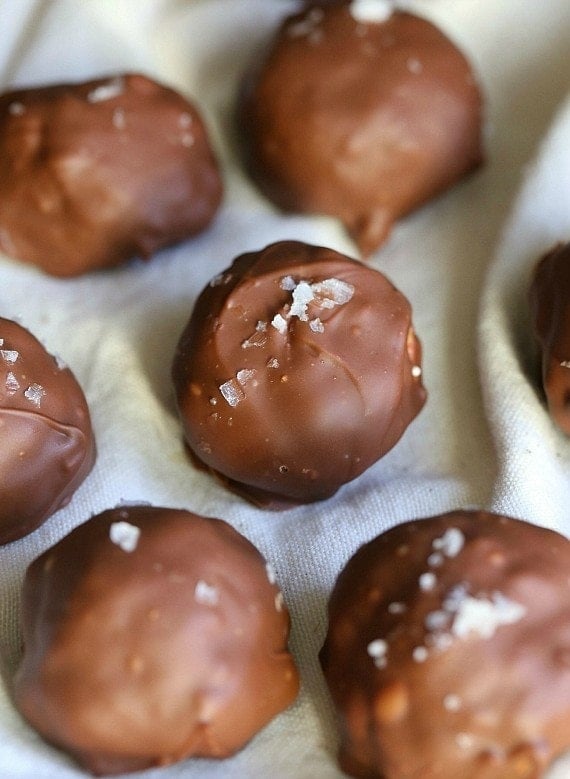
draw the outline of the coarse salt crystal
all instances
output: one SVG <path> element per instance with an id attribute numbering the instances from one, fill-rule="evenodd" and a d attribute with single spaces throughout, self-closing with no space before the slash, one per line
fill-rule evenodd
<path id="1" fill-rule="evenodd" d="M 15 102 L 10 103 L 8 109 L 10 115 L 17 116 L 22 116 L 25 112 L 25 107 L 22 103 L 18 101 L 13 101 Z"/>
<path id="2" fill-rule="evenodd" d="M 434 539 L 432 543 L 432 547 L 434 550 L 441 551 L 446 557 L 456 557 L 463 548 L 465 541 L 465 537 L 461 530 L 452 527 L 447 529 L 443 535 L 439 538 Z"/>
<path id="3" fill-rule="evenodd" d="M 427 648 L 422 646 L 418 646 L 413 649 L 412 654 L 413 659 L 415 662 L 422 663 L 426 661 L 428 657 L 428 652 Z"/>
<path id="4" fill-rule="evenodd" d="M 335 278 L 329 278 L 320 282 L 316 282 L 311 285 L 313 292 L 318 304 L 325 308 L 332 308 L 336 305 L 343 305 L 350 301 L 354 294 L 355 289 L 353 285 L 348 282 Z"/>
<path id="5" fill-rule="evenodd" d="M 24 393 L 25 397 L 36 406 L 40 407 L 41 403 L 41 399 L 46 395 L 46 392 L 42 386 L 38 384 L 34 383 L 28 387 Z"/>
<path id="6" fill-rule="evenodd" d="M 282 290 L 287 291 L 293 291 L 297 285 L 293 277 L 288 275 L 281 278 L 279 286 Z"/>
<path id="7" fill-rule="evenodd" d="M 219 386 L 220 392 L 228 404 L 232 407 L 237 406 L 239 402 L 245 398 L 245 394 L 238 383 L 234 379 L 230 379 Z"/>
<path id="8" fill-rule="evenodd" d="M 136 549 L 139 539 L 141 533 L 140 528 L 125 521 L 119 521 L 111 524 L 109 531 L 110 540 L 124 551 L 130 553 Z"/>
<path id="9" fill-rule="evenodd" d="M 245 386 L 248 381 L 252 379 L 256 372 L 254 369 L 242 369 L 237 372 L 236 377 L 238 382 L 241 386 Z"/>
<path id="10" fill-rule="evenodd" d="M 219 600 L 219 593 L 216 587 L 202 580 L 197 581 L 194 592 L 194 597 L 197 603 L 208 606 L 214 606 L 218 604 Z"/>
<path id="11" fill-rule="evenodd" d="M 386 666 L 387 662 L 388 643 L 383 639 L 375 639 L 367 645 L 367 652 L 370 657 L 373 658 L 376 667 L 381 668 Z"/>
<path id="12" fill-rule="evenodd" d="M 119 77 L 97 87 L 88 93 L 87 98 L 88 102 L 92 103 L 96 103 L 109 100 L 119 96 L 124 91 L 124 83 L 123 79 Z"/>
<path id="13" fill-rule="evenodd" d="M 474 633 L 485 639 L 491 638 L 500 626 L 513 624 L 521 620 L 526 614 L 526 607 L 521 604 L 509 599 L 499 592 L 494 592 L 490 599 L 466 596 L 459 606 L 451 628 L 452 633 L 459 638 L 466 638 L 470 633 Z"/>
<path id="14" fill-rule="evenodd" d="M 20 385 L 13 372 L 8 372 L 6 376 L 5 387 L 6 387 L 6 391 L 8 395 L 13 395 L 20 389 Z"/>
<path id="15" fill-rule="evenodd" d="M 323 333 L 325 328 L 319 317 L 309 321 L 309 326 L 312 331 L 316 333 Z"/>
<path id="16" fill-rule="evenodd" d="M 280 366 L 279 362 L 277 358 L 270 358 L 267 362 L 266 364 L 268 368 L 278 369 Z"/>
<path id="17" fill-rule="evenodd" d="M 355 21 L 362 23 L 380 23 L 389 19 L 393 12 L 393 3 L 389 0 L 352 0 L 350 7 L 350 12 Z"/>
<path id="18" fill-rule="evenodd" d="M 312 285 L 305 281 L 300 281 L 296 286 L 292 292 L 293 301 L 290 310 L 290 316 L 296 316 L 302 321 L 308 321 L 307 306 L 314 299 L 314 295 Z"/>
<path id="19" fill-rule="evenodd" d="M 427 572 L 420 575 L 418 582 L 419 582 L 419 586 L 422 591 L 430 591 L 434 589 L 436 585 L 437 581 L 435 574 L 431 572 Z"/>
<path id="20" fill-rule="evenodd" d="M 275 584 L 276 582 L 276 576 L 275 571 L 273 567 L 270 562 L 266 562 L 265 568 L 267 577 L 270 584 Z"/>
<path id="21" fill-rule="evenodd" d="M 10 364 L 14 364 L 19 357 L 19 352 L 15 350 L 0 350 L 0 355 L 4 361 Z"/>
<path id="22" fill-rule="evenodd" d="M 287 322 L 281 314 L 276 314 L 271 323 L 272 326 L 282 334 L 285 334 L 287 331 Z"/>
<path id="23" fill-rule="evenodd" d="M 276 611 L 280 612 L 283 610 L 284 602 L 284 598 L 282 593 L 278 592 L 275 596 L 274 602 Z"/>

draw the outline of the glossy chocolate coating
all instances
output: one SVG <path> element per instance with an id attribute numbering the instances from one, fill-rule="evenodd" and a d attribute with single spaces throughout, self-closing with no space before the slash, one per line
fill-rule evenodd
<path id="1" fill-rule="evenodd" d="M 75 491 L 89 473 L 95 461 L 95 447 L 88 408 L 84 395 L 72 372 L 57 359 L 50 355 L 34 336 L 15 322 L 0 317 L 0 527 L 0 544 L 8 543 L 33 531 L 55 512 L 67 504 Z"/>
<path id="2" fill-rule="evenodd" d="M 254 734 L 295 699 L 298 689 L 298 673 L 287 647 L 289 615 L 271 569 L 254 546 L 225 522 L 179 510 L 141 506 L 124 507 L 102 513 L 80 526 L 37 559 L 27 571 L 23 593 L 24 656 L 15 679 L 15 702 L 27 720 L 49 741 L 71 753 L 84 767 L 96 774 L 115 774 L 168 764 L 189 757 L 227 757 L 242 747 Z"/>
<path id="3" fill-rule="evenodd" d="M 341 738 L 340 765 L 348 774 L 358 777 L 392 779 L 539 779 L 552 759 L 570 745 L 570 544 L 562 535 L 521 521 L 483 512 L 458 511 L 397 526 L 363 546 L 340 574 L 329 603 L 329 630 L 320 658 L 339 717 Z"/>
<path id="4" fill-rule="evenodd" d="M 173 378 L 186 440 L 195 457 L 233 488 L 254 502 L 272 509 L 326 498 L 360 474 L 394 446 L 426 401 L 421 381 L 421 350 L 411 324 L 411 304 L 381 273 L 332 250 L 288 240 L 238 257 L 231 267 L 203 290 L 179 343 L 173 363 Z M 312 299 L 304 307 L 299 302 L 304 293 Z"/>
<path id="5" fill-rule="evenodd" d="M 547 401 L 549 413 L 554 421 L 565 433 L 570 435 L 570 243 L 558 245 L 542 258 L 533 274 L 530 291 L 530 303 L 533 328 L 541 350 L 542 374 L 542 382 Z"/>
<path id="6" fill-rule="evenodd" d="M 317 3 L 284 21 L 257 71 L 246 80 L 238 111 L 247 169 L 266 196 L 286 211 L 330 214 L 342 220 L 364 256 L 372 254 L 386 238 L 393 222 L 455 183 L 482 162 L 481 122 L 482 98 L 469 64 L 458 49 L 430 21 L 396 10 L 383 22 L 357 21 L 355 4 L 345 3 Z"/>
<path id="7" fill-rule="evenodd" d="M 0 249 L 8 255 L 36 265 L 54 276 L 74 276 L 103 267 L 114 266 L 136 256 L 147 258 L 162 247 L 193 235 L 208 226 L 220 203 L 222 188 L 218 169 L 207 138 L 205 127 L 195 107 L 178 93 L 139 74 L 126 74 L 115 78 L 13 91 L 0 96 Z"/>

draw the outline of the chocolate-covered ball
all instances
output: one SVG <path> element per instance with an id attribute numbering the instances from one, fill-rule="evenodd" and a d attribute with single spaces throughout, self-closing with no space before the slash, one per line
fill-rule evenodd
<path id="1" fill-rule="evenodd" d="M 517 520 L 484 512 L 459 511 L 397 526 L 360 548 L 340 574 L 329 603 L 329 630 L 321 655 L 322 666 L 340 719 L 340 765 L 348 774 L 369 779 L 451 779 L 538 779 L 556 756 L 570 746 L 570 542 L 558 533 Z"/>
<path id="2" fill-rule="evenodd" d="M 27 571 L 23 592 L 24 657 L 15 677 L 15 702 L 26 719 L 50 742 L 66 750 L 94 774 L 115 774 L 169 764 L 190 756 L 223 758 L 240 749 L 254 734 L 295 699 L 298 689 L 298 673 L 287 647 L 289 616 L 271 567 L 251 543 L 223 521 L 178 510 L 145 506 L 122 507 L 106 511 L 81 525 L 33 562 Z"/>
<path id="3" fill-rule="evenodd" d="M 551 417 L 560 429 L 570 435 L 570 243 L 557 245 L 540 260 L 533 274 L 530 291 L 530 303 L 533 329 L 540 347 L 542 368 L 542 383 Z"/>
<path id="4" fill-rule="evenodd" d="M 178 345 L 173 364 L 173 379 L 186 441 L 196 460 L 218 475 L 230 487 L 259 505 L 275 508 L 327 498 L 378 460 L 397 442 L 426 401 L 421 379 L 421 349 L 412 327 L 410 302 L 379 272 L 333 250 L 285 240 L 236 258 L 232 266 L 204 288 Z"/>
<path id="5" fill-rule="evenodd" d="M 286 211 L 329 214 L 342 220 L 364 256 L 373 253 L 386 238 L 395 221 L 458 181 L 482 162 L 482 97 L 467 59 L 441 31 L 425 19 L 395 10 L 387 0 L 355 0 L 351 2 L 314 3 L 284 21 L 257 69 L 246 79 L 237 110 L 245 162 L 250 174 L 266 196 Z"/>
<path id="6" fill-rule="evenodd" d="M 8 255 L 36 265 L 54 276 L 74 276 L 100 268 L 114 266 L 136 256 L 147 258 L 161 248 L 200 232 L 211 222 L 220 202 L 222 189 L 217 164 L 209 144 L 204 125 L 196 108 L 180 94 L 140 74 L 124 74 L 112 78 L 13 91 L 0 96 L 0 249 Z"/>
<path id="7" fill-rule="evenodd" d="M 0 544 L 8 543 L 33 531 L 55 512 L 67 504 L 75 491 L 89 473 L 95 461 L 95 447 L 89 412 L 83 392 L 71 371 L 56 357 L 52 357 L 32 334 L 15 322 L 0 317 Z"/>

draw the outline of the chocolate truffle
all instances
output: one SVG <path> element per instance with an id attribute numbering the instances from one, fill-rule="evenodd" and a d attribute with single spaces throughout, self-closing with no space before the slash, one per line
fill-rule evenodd
<path id="1" fill-rule="evenodd" d="M 396 10 L 385 0 L 355 0 L 351 2 L 317 3 L 284 20 L 260 65 L 245 81 L 237 112 L 245 162 L 250 174 L 266 196 L 285 211 L 329 214 L 342 220 L 364 256 L 372 254 L 387 237 L 393 222 L 452 185 L 482 162 L 482 98 L 469 63 L 449 39 L 428 20 Z"/>
<path id="2" fill-rule="evenodd" d="M 570 243 L 558 245 L 545 255 L 536 267 L 532 278 L 530 292 L 530 303 L 533 328 L 540 347 L 542 366 L 542 382 L 550 414 L 556 425 L 567 434 L 570 434 Z"/>
<path id="3" fill-rule="evenodd" d="M 190 320 L 181 337 L 173 362 L 173 378 L 186 440 L 195 459 L 220 476 L 227 485 L 259 505 L 274 508 L 324 499 L 334 494 L 340 486 L 358 476 L 393 447 L 425 403 L 425 393 L 421 381 L 421 348 L 412 328 L 410 303 L 381 273 L 332 250 L 286 240 L 238 257 L 227 271 L 211 281 L 199 297 Z"/>
<path id="4" fill-rule="evenodd" d="M 13 321 L 0 318 L 0 431 L 2 443 L 0 447 L 0 544 L 8 543 L 33 531 L 55 512 L 67 504 L 94 464 L 95 448 L 88 407 L 83 393 L 72 372 L 57 358 L 52 357 L 32 334 Z"/>
<path id="5" fill-rule="evenodd" d="M 24 657 L 15 677 L 15 702 L 26 719 L 50 742 L 66 750 L 94 774 L 118 774 L 172 763 L 190 756 L 223 758 L 240 749 L 254 734 L 295 699 L 298 689 L 298 673 L 287 647 L 289 616 L 271 567 L 251 543 L 223 521 L 180 510 L 142 506 L 122 507 L 106 511 L 80 526 L 32 563 L 26 574 L 23 592 Z"/>
<path id="6" fill-rule="evenodd" d="M 0 96 L 0 249 L 8 255 L 36 265 L 54 276 L 75 276 L 95 269 L 117 265 L 135 256 L 147 258 L 162 247 L 193 235 L 208 226 L 218 207 L 222 191 L 218 168 L 207 138 L 205 127 L 195 107 L 178 93 L 141 75 L 128 74 L 106 79 L 13 91 Z"/>
<path id="7" fill-rule="evenodd" d="M 341 738 L 340 765 L 350 776 L 391 779 L 516 779 L 539 779 L 551 761 L 570 744 L 570 544 L 562 535 L 518 520 L 483 512 L 458 511 L 397 526 L 360 548 L 340 574 L 329 603 L 329 630 L 320 658 L 339 717 Z"/>

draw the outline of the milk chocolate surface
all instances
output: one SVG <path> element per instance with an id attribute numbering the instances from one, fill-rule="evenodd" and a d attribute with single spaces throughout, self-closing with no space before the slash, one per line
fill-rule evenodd
<path id="1" fill-rule="evenodd" d="M 329 630 L 321 655 L 322 666 L 338 713 L 341 739 L 340 765 L 348 774 L 358 777 L 393 779 L 539 779 L 552 759 L 570 746 L 570 543 L 560 534 L 517 520 L 482 512 L 457 511 L 445 515 L 406 523 L 390 530 L 359 549 L 340 574 L 329 603 Z"/>
<path id="2" fill-rule="evenodd" d="M 67 504 L 75 491 L 91 470 L 95 459 L 95 447 L 88 407 L 82 390 L 71 371 L 58 358 L 52 357 L 32 334 L 15 322 L 0 317 L 0 544 L 8 543 L 33 531 L 55 512 Z"/>
<path id="3" fill-rule="evenodd" d="M 286 240 L 238 257 L 230 268 L 215 279 L 203 290 L 178 345 L 173 364 L 173 378 L 186 441 L 196 460 L 221 477 L 225 484 L 259 505 L 275 508 L 327 498 L 360 474 L 392 448 L 421 409 L 426 397 L 421 381 L 421 347 L 412 327 L 410 303 L 381 273 L 332 250 Z"/>
<path id="4" fill-rule="evenodd" d="M 74 276 L 100 268 L 114 266 L 135 256 L 148 258 L 162 247 L 198 233 L 210 223 L 219 205 L 222 189 L 218 169 L 199 113 L 191 103 L 176 92 L 136 73 L 82 83 L 57 85 L 13 91 L 0 96 L 0 250 L 17 259 L 35 264 L 54 276 Z"/>
<path id="5" fill-rule="evenodd" d="M 541 259 L 536 268 L 531 281 L 530 298 L 532 324 L 540 347 L 542 371 L 542 383 L 551 417 L 561 430 L 570 435 L 570 243 L 557 245 Z"/>
<path id="6" fill-rule="evenodd" d="M 255 71 L 247 77 L 239 103 L 238 117 L 247 169 L 264 194 L 285 211 L 321 213 L 337 217 L 344 223 L 364 256 L 371 254 L 385 240 L 394 221 L 445 190 L 482 162 L 481 122 L 482 98 L 469 62 L 454 44 L 429 21 L 407 13 L 390 10 L 391 4 L 379 2 L 375 15 L 365 2 L 314 3 L 284 21 Z"/>
<path id="7" fill-rule="evenodd" d="M 83 524 L 32 563 L 26 575 L 23 594 L 24 657 L 15 679 L 15 702 L 24 716 L 47 740 L 71 753 L 84 767 L 96 774 L 115 774 L 168 764 L 190 756 L 223 758 L 240 749 L 265 724 L 294 700 L 298 689 L 297 670 L 287 648 L 289 616 L 273 572 L 255 547 L 225 522 L 174 509 L 134 506 L 106 511 Z"/>

